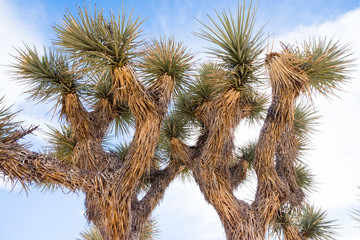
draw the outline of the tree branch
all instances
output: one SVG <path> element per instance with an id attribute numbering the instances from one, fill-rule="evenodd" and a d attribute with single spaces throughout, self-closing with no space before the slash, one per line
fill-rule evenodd
<path id="1" fill-rule="evenodd" d="M 18 130 L 5 137 L 1 138 L 0 141 L 3 144 L 9 144 L 14 143 L 20 139 L 36 130 L 39 127 L 37 126 L 31 126 L 27 129 L 24 129 Z"/>
<path id="2" fill-rule="evenodd" d="M 297 176 L 295 166 L 296 160 L 299 153 L 299 144 L 294 132 L 293 124 L 289 124 L 281 136 L 281 139 L 277 147 L 276 154 L 276 170 L 279 176 L 286 185 L 289 191 L 287 198 L 293 206 L 299 206 L 303 202 L 305 195 L 301 188 L 297 185 Z"/>
<path id="3" fill-rule="evenodd" d="M 240 184 L 246 180 L 247 176 L 247 172 L 249 167 L 249 163 L 245 160 L 244 159 L 240 159 L 239 162 L 229 168 L 231 185 L 233 189 L 236 189 Z"/>
<path id="4" fill-rule="evenodd" d="M 165 169 L 155 171 L 151 175 L 151 186 L 146 195 L 142 199 L 139 203 L 139 207 L 136 212 L 140 215 L 140 219 L 144 220 L 146 221 L 150 216 L 152 212 L 159 202 L 164 197 L 165 191 L 170 184 L 182 169 L 183 169 L 184 165 L 174 160 L 173 159 Z"/>
<path id="5" fill-rule="evenodd" d="M 12 183 L 20 182 L 24 189 L 27 190 L 30 184 L 45 185 L 55 185 L 59 187 L 64 187 L 74 192 L 84 189 L 87 183 L 87 179 L 91 178 L 96 175 L 91 172 L 82 170 L 76 167 L 63 163 L 52 157 L 30 151 L 15 143 L 13 144 L 0 144 L 0 170 Z"/>
<path id="6" fill-rule="evenodd" d="M 90 121 L 89 114 L 82 104 L 77 93 L 69 93 L 67 94 L 63 94 L 61 98 L 61 116 L 65 117 L 67 121 L 71 124 L 72 130 L 76 135 L 79 140 L 87 138 L 90 134 L 92 126 Z"/>
<path id="7" fill-rule="evenodd" d="M 189 160 L 193 154 L 191 149 L 186 145 L 182 143 L 179 139 L 173 138 L 170 143 L 171 149 L 171 153 L 170 162 L 167 167 L 161 170 L 154 170 L 150 172 L 149 178 L 151 185 L 150 189 L 148 191 L 141 201 L 137 203 L 134 216 L 133 223 L 134 228 L 144 225 L 159 202 L 164 197 L 165 191 L 170 184 L 178 174 L 182 171 L 185 166 L 184 164 L 189 162 Z"/>
<path id="8" fill-rule="evenodd" d="M 286 201 L 289 196 L 289 188 L 279 176 L 275 168 L 275 155 L 277 148 L 281 142 L 281 137 L 289 124 L 293 124 L 294 120 L 294 103 L 300 92 L 306 78 L 305 76 L 292 66 L 288 57 L 277 54 L 268 54 L 266 62 L 269 68 L 270 80 L 272 87 L 272 102 L 270 106 L 256 146 L 254 167 L 258 182 L 256 195 L 252 206 L 262 220 L 262 230 L 265 234 L 266 229 L 275 219 L 282 204 Z M 283 155 L 287 154 L 288 149 L 284 149 Z"/>

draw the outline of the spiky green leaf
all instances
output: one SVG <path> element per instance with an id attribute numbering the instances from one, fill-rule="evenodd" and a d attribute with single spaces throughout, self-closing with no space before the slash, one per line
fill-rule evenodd
<path id="1" fill-rule="evenodd" d="M 161 136 L 169 141 L 173 138 L 177 138 L 181 140 L 185 140 L 188 135 L 188 133 L 187 122 L 182 116 L 172 112 L 172 113 L 168 115 L 168 117 L 164 120 L 161 133 Z"/>
<path id="2" fill-rule="evenodd" d="M 306 193 L 308 193 L 312 191 L 314 186 L 314 179 L 313 181 L 314 176 L 311 171 L 307 166 L 303 164 L 300 164 L 296 166 L 296 181 L 298 186 Z"/>
<path id="3" fill-rule="evenodd" d="M 188 85 L 190 76 L 192 55 L 181 42 L 177 42 L 172 38 L 164 39 L 166 38 L 161 38 L 158 40 L 153 40 L 150 45 L 148 43 L 147 49 L 140 62 L 139 67 L 142 72 L 146 82 L 148 83 L 152 83 L 160 77 L 165 75 L 170 76 L 175 83 L 175 92 L 178 92 Z"/>
<path id="4" fill-rule="evenodd" d="M 211 22 L 209 25 L 202 23 L 204 29 L 200 30 L 196 35 L 203 39 L 208 41 L 216 46 L 208 48 L 211 55 L 221 60 L 226 69 L 231 73 L 231 77 L 225 79 L 229 87 L 240 89 L 247 83 L 258 82 L 259 78 L 259 71 L 262 65 L 263 64 L 259 61 L 259 57 L 263 50 L 262 29 L 259 31 L 255 32 L 255 24 L 256 6 L 252 7 L 252 2 L 248 8 L 239 4 L 235 18 L 230 10 L 229 12 L 224 11 L 221 13 L 216 12 L 218 22 L 209 16 Z"/>
<path id="5" fill-rule="evenodd" d="M 48 137 L 48 143 L 49 141 L 50 145 L 48 148 L 49 154 L 53 155 L 55 158 L 59 160 L 69 164 L 73 163 L 73 152 L 77 141 L 76 137 L 72 134 L 71 129 L 71 128 L 65 125 L 61 125 L 59 129 L 49 126 L 50 131 L 47 133 Z"/>
<path id="6" fill-rule="evenodd" d="M 308 135 L 314 132 L 318 123 L 319 118 L 320 118 L 318 114 L 317 116 L 317 111 L 314 109 L 312 105 L 306 104 L 303 101 L 295 106 L 294 121 L 294 126 L 296 133 L 299 138 L 304 138 L 308 137 Z"/>
<path id="7" fill-rule="evenodd" d="M 35 47 L 32 50 L 29 46 L 25 45 L 25 49 L 18 49 L 18 56 L 15 57 L 16 61 L 14 68 L 15 72 L 18 76 L 19 81 L 20 81 L 26 85 L 28 90 L 25 92 L 29 94 L 30 99 L 41 101 L 51 101 L 59 98 L 60 94 L 73 93 L 81 89 L 81 85 L 80 81 L 81 79 L 80 75 L 76 73 L 66 56 L 59 51 L 55 49 L 44 50 L 44 54 L 40 55 Z"/>
<path id="8" fill-rule="evenodd" d="M 89 90 L 87 93 L 87 100 L 90 104 L 94 106 L 98 106 L 103 99 L 107 100 L 107 101 L 113 109 L 110 110 L 114 112 L 114 119 L 112 123 L 112 128 L 115 132 L 115 135 L 122 134 L 128 134 L 130 129 L 134 126 L 134 119 L 127 103 L 118 103 L 114 106 L 113 104 L 114 100 L 112 85 L 112 79 L 110 71 L 106 71 L 100 74 L 95 73 L 92 79 L 92 83 L 88 85 Z M 104 107 L 103 105 L 99 107 Z"/>
<path id="9" fill-rule="evenodd" d="M 259 123 L 263 120 L 265 119 L 266 107 L 269 99 L 267 95 L 265 94 L 258 94 L 254 91 L 248 92 L 247 99 L 247 100 L 249 104 L 251 107 L 251 111 L 249 115 L 247 116 L 246 120 L 251 124 Z"/>
<path id="10" fill-rule="evenodd" d="M 326 96 L 331 96 L 335 90 L 341 89 L 342 85 L 347 82 L 351 68 L 354 60 L 349 57 L 351 57 L 351 53 L 349 45 L 341 45 L 338 41 L 323 39 L 316 40 L 313 38 L 308 41 L 305 41 L 302 45 L 298 45 L 294 47 L 287 46 L 285 51 L 292 52 L 299 61 L 297 64 L 300 70 L 307 74 L 309 89 L 305 88 L 304 91 L 308 93 L 309 90 L 314 91 Z"/>
<path id="11" fill-rule="evenodd" d="M 334 229 L 336 229 L 336 225 L 335 225 L 333 220 L 327 220 L 327 216 L 326 211 L 321 210 L 320 208 L 316 208 L 312 205 L 306 205 L 302 210 L 301 215 L 301 219 L 299 225 L 301 235 L 307 239 L 314 240 L 326 240 L 335 239 L 336 233 Z"/>
<path id="12" fill-rule="evenodd" d="M 98 228 L 97 227 L 92 225 L 90 228 L 86 229 L 80 233 L 81 239 L 78 240 L 103 240 L 103 238 Z"/>
<path id="13" fill-rule="evenodd" d="M 139 55 L 138 48 L 141 43 L 138 39 L 141 31 L 139 29 L 142 22 L 140 18 L 132 19 L 132 13 L 127 17 L 124 11 L 116 17 L 112 12 L 108 18 L 103 15 L 103 10 L 87 8 L 85 5 L 83 8 L 78 7 L 78 16 L 74 16 L 69 10 L 64 17 L 62 24 L 57 24 L 54 28 L 58 38 L 55 40 L 55 44 L 59 45 L 73 57 L 93 70 L 100 68 L 111 66 L 111 67 L 122 66 L 128 63 Z"/>
<path id="14" fill-rule="evenodd" d="M 254 161 L 255 157 L 256 141 L 252 141 L 243 146 L 238 148 L 236 153 L 236 157 L 239 159 L 241 159 L 246 161 L 249 163 L 249 167 L 250 169 L 253 168 Z"/>

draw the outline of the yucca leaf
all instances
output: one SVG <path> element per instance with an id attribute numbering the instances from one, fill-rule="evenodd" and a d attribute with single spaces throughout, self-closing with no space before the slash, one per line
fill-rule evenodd
<path id="1" fill-rule="evenodd" d="M 311 171 L 307 166 L 303 164 L 300 164 L 295 167 L 296 173 L 296 182 L 299 187 L 306 193 L 308 193 L 312 191 L 314 186 L 313 187 L 314 183 L 313 177 L 315 176 L 311 173 Z"/>
<path id="2" fill-rule="evenodd" d="M 175 82 L 175 92 L 177 93 L 183 89 L 189 84 L 189 80 L 191 68 L 191 61 L 193 56 L 186 48 L 181 42 L 177 42 L 172 38 L 161 38 L 158 40 L 154 40 L 149 44 L 148 44 L 144 55 L 143 55 L 139 65 L 139 67 L 142 72 L 146 82 L 149 83 L 153 83 L 158 77 L 166 75 L 171 77 Z"/>
<path id="3" fill-rule="evenodd" d="M 319 208 L 318 209 L 311 205 L 306 205 L 302 210 L 301 215 L 301 219 L 299 223 L 299 227 L 301 235 L 307 239 L 316 240 L 326 240 L 335 239 L 336 233 L 334 229 L 336 229 L 336 225 L 335 225 L 333 220 L 327 220 L 327 213 Z"/>
<path id="4" fill-rule="evenodd" d="M 238 159 L 242 159 L 248 162 L 249 164 L 249 168 L 252 169 L 254 162 L 255 157 L 256 141 L 252 141 L 243 146 L 238 148 L 236 154 L 236 156 Z"/>
<path id="5" fill-rule="evenodd" d="M 61 93 L 73 93 L 81 89 L 80 76 L 73 69 L 70 62 L 65 55 L 64 55 L 56 49 L 52 49 L 46 50 L 45 48 L 42 56 L 39 54 L 36 48 L 32 49 L 29 46 L 25 45 L 25 49 L 18 49 L 18 56 L 15 57 L 17 61 L 14 66 L 15 72 L 18 76 L 19 81 L 25 84 L 28 88 L 27 92 L 30 99 L 41 101 L 49 101 L 57 99 Z"/>
<path id="6" fill-rule="evenodd" d="M 168 115 L 168 116 L 163 122 L 162 128 L 161 131 L 161 136 L 169 141 L 173 138 L 177 138 L 181 140 L 185 140 L 188 135 L 188 132 L 187 123 L 182 116 L 177 114 L 173 112 Z"/>
<path id="7" fill-rule="evenodd" d="M 297 239 L 295 238 L 291 238 L 295 236 L 287 236 L 285 235 L 294 234 L 298 234 L 298 227 L 296 224 L 297 213 L 296 209 L 288 209 L 287 207 L 283 207 L 279 212 L 275 220 L 270 229 L 269 234 L 274 236 L 276 240 L 277 239 Z"/>
<path id="8" fill-rule="evenodd" d="M 153 218 L 151 218 L 147 220 L 145 227 L 142 233 L 141 232 L 140 240 L 155 240 L 158 233 L 159 233 L 157 221 Z M 96 226 L 92 225 L 87 229 L 86 229 L 80 233 L 81 239 L 77 239 L 80 240 L 102 240 L 104 239 L 101 234 L 99 230 Z"/>
<path id="9" fill-rule="evenodd" d="M 192 85 L 190 86 L 189 91 L 194 97 L 194 101 L 199 105 L 203 103 L 212 99 L 216 95 L 224 89 L 224 83 L 220 80 L 226 77 L 226 72 L 224 68 L 220 65 L 216 63 L 212 62 L 206 62 L 201 64 L 197 69 L 198 74 L 195 79 Z"/>
<path id="10" fill-rule="evenodd" d="M 341 84 L 345 83 L 349 77 L 348 74 L 352 61 L 350 58 L 350 49 L 349 45 L 340 45 L 338 40 L 337 42 L 332 40 L 328 41 L 326 39 L 322 40 L 321 39 L 317 41 L 312 40 L 304 44 L 303 48 L 304 50 L 305 56 L 308 60 L 302 65 L 310 79 L 309 85 L 322 94 L 327 95 L 333 93 L 334 90 L 341 88 Z"/>
<path id="11" fill-rule="evenodd" d="M 265 119 L 266 107 L 267 104 L 269 99 L 267 95 L 265 94 L 259 94 L 254 91 L 251 91 L 247 93 L 247 100 L 248 102 L 251 107 L 251 111 L 249 115 L 247 116 L 246 120 L 251 124 L 259 123 L 263 120 Z"/>
<path id="12" fill-rule="evenodd" d="M 140 240 L 155 240 L 159 233 L 159 229 L 158 224 L 155 218 L 149 218 L 146 223 L 146 225 L 142 233 L 141 234 Z"/>
<path id="13" fill-rule="evenodd" d="M 110 71 L 106 71 L 101 74 L 94 73 L 91 84 L 88 84 L 89 89 L 87 93 L 87 100 L 91 105 L 96 106 L 104 99 L 108 101 L 108 102 L 112 104 L 114 99 L 113 98 L 112 79 Z M 112 124 L 112 128 L 115 132 L 115 135 L 122 134 L 128 134 L 130 129 L 134 126 L 134 119 L 127 104 L 128 103 L 117 103 L 117 105 L 113 107 L 112 111 L 114 111 L 115 116 Z"/>
<path id="14" fill-rule="evenodd" d="M 129 146 L 130 147 L 127 143 L 122 143 L 124 144 L 120 144 L 116 146 L 115 145 L 115 149 L 111 151 L 116 154 L 121 162 L 124 162 L 125 160 L 125 158 L 129 150 Z"/>
<path id="15" fill-rule="evenodd" d="M 138 48 L 141 43 L 138 39 L 140 32 L 139 28 L 142 23 L 141 18 L 132 19 L 132 13 L 127 17 L 124 11 L 117 17 L 111 13 L 109 17 L 105 18 L 102 10 L 96 9 L 92 10 L 85 6 L 82 8 L 78 6 L 78 17 L 74 16 L 68 11 L 63 20 L 62 24 L 57 24 L 54 28 L 58 38 L 54 42 L 60 46 L 74 58 L 78 59 L 79 63 L 83 63 L 89 68 L 93 70 L 103 69 L 103 67 L 110 67 L 122 66 L 128 63 L 138 56 Z"/>
<path id="16" fill-rule="evenodd" d="M 338 41 L 323 39 L 316 40 L 313 38 L 308 41 L 305 41 L 302 45 L 290 46 L 285 46 L 284 48 L 286 52 L 293 54 L 296 60 L 294 63 L 299 70 L 307 75 L 308 79 L 307 86 L 302 90 L 309 94 L 309 91 L 314 91 L 326 96 L 333 95 L 335 90 L 339 90 L 344 83 L 346 83 L 349 78 L 349 74 L 354 60 L 350 58 L 351 54 L 349 45 L 341 45 Z"/>
<path id="17" fill-rule="evenodd" d="M 91 105 L 96 105 L 96 102 L 102 99 L 105 99 L 109 101 L 109 102 L 113 102 L 112 80 L 111 72 L 108 70 L 100 73 L 99 72 L 95 72 L 91 74 L 92 76 L 87 84 L 89 85 L 89 90 L 87 93 L 88 97 L 87 98 Z"/>
<path id="18" fill-rule="evenodd" d="M 194 120 L 194 116 L 196 108 L 202 104 L 214 98 L 221 90 L 219 84 L 216 83 L 219 75 L 223 73 L 223 68 L 219 65 L 215 63 L 211 62 L 207 62 L 200 65 L 197 69 L 198 73 L 192 83 L 189 87 L 186 92 L 179 94 L 175 100 L 175 109 L 176 113 L 189 121 Z"/>
<path id="19" fill-rule="evenodd" d="M 294 126 L 296 134 L 299 138 L 304 138 L 308 137 L 309 134 L 313 133 L 320 117 L 317 115 L 317 111 L 310 105 L 303 102 L 301 102 L 295 106 L 294 121 Z"/>
<path id="20" fill-rule="evenodd" d="M 77 141 L 76 137 L 72 134 L 71 129 L 71 128 L 65 125 L 61 125 L 59 130 L 53 127 L 49 126 L 48 126 L 50 130 L 47 134 L 49 138 L 48 141 L 51 145 L 46 149 L 50 152 L 47 152 L 52 155 L 57 159 L 64 162 L 69 164 L 73 163 L 73 152 Z"/>
<path id="21" fill-rule="evenodd" d="M 125 104 L 120 104 L 120 103 L 116 105 L 116 110 L 115 108 L 116 114 L 116 115 L 113 121 L 113 125 L 112 125 L 115 132 L 115 135 L 118 135 L 120 133 L 124 135 L 124 134 L 128 134 L 131 128 L 134 127 L 135 123 L 135 121 L 128 105 L 124 103 Z"/>
<path id="22" fill-rule="evenodd" d="M 263 50 L 262 30 L 255 32 L 255 25 L 256 5 L 254 8 L 251 3 L 247 9 L 239 4 L 237 13 L 234 18 L 230 10 L 228 13 L 224 10 L 221 14 L 216 12 L 218 22 L 209 16 L 210 21 L 209 25 L 201 22 L 204 28 L 197 33 L 196 35 L 210 42 L 216 46 L 208 48 L 210 54 L 220 60 L 227 70 L 232 73 L 232 76 L 226 79 L 228 86 L 236 89 L 240 89 L 247 83 L 259 82 L 259 70 L 262 64 L 259 60 L 259 56 Z"/>
<path id="23" fill-rule="evenodd" d="M 89 227 L 91 228 L 86 229 L 80 233 L 81 239 L 78 240 L 103 240 L 103 238 L 100 232 L 96 226 L 93 225 Z"/>
<path id="24" fill-rule="evenodd" d="M 192 98 L 194 98 L 193 97 L 190 92 L 186 91 L 188 92 L 181 93 L 176 96 L 176 99 L 174 104 L 174 108 L 176 112 L 176 114 L 180 115 L 185 119 L 188 121 L 194 119 L 195 115 L 195 110 L 197 106 L 195 102 Z"/>

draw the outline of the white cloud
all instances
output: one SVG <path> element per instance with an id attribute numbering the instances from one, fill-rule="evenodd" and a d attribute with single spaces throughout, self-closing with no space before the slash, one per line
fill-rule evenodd
<path id="1" fill-rule="evenodd" d="M 39 29 L 39 21 L 44 19 L 42 6 L 38 4 L 32 8 L 23 9 L 16 6 L 10 1 L 0 1 L 0 58 L 0 80 L 1 78 L 0 96 L 4 96 L 4 103 L 7 107 L 13 105 L 12 110 L 13 111 L 23 110 L 18 114 L 17 121 L 24 121 L 24 126 L 37 125 L 41 127 L 39 129 L 43 130 L 47 129 L 45 124 L 49 124 L 52 113 L 47 114 L 50 110 L 51 105 L 39 104 L 34 107 L 35 102 L 29 102 L 25 101 L 26 95 L 22 94 L 24 90 L 24 85 L 20 84 L 16 79 L 16 75 L 12 71 L 11 64 L 15 62 L 15 58 L 13 57 L 18 55 L 15 48 L 23 48 L 25 43 L 31 46 L 35 45 L 40 51 L 45 42 L 43 35 L 43 30 Z M 39 140 L 43 138 L 43 131 L 37 131 L 36 134 Z"/>
<path id="2" fill-rule="evenodd" d="M 12 104 L 22 102 L 24 97 L 19 97 L 22 91 L 22 87 L 18 83 L 14 81 L 14 76 L 10 73 L 11 69 L 9 66 L 11 62 L 14 62 L 14 58 L 10 55 L 17 55 L 16 52 L 15 47 L 23 46 L 23 42 L 29 43 L 30 45 L 34 44 L 39 45 L 43 40 L 37 28 L 27 19 L 20 16 L 21 12 L 15 11 L 14 6 L 11 5 L 9 1 L 0 1 L 0 41 L 0 75 L 1 81 L 0 96 L 5 95 L 5 100 L 7 104 Z"/>

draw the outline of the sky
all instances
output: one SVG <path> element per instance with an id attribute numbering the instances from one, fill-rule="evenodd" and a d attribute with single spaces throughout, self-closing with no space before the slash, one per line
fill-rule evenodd
<path id="1" fill-rule="evenodd" d="M 344 0 L 325 0 L 307 1 L 303 0 L 271 1 L 262 0 L 259 4 L 257 16 L 257 27 L 265 26 L 264 31 L 276 45 L 279 41 L 291 43 L 300 42 L 311 37 L 326 36 L 351 45 L 355 62 L 349 83 L 344 86 L 343 91 L 330 100 L 319 97 L 314 99 L 314 106 L 322 117 L 316 133 L 312 139 L 312 148 L 305 157 L 315 175 L 317 191 L 310 196 L 309 201 L 327 210 L 330 219 L 336 219 L 339 226 L 337 240 L 356 240 L 360 234 L 360 229 L 355 228 L 356 223 L 350 218 L 350 211 L 355 208 L 360 209 L 360 158 L 360 142 L 357 138 L 360 134 L 360 40 L 360 1 Z M 13 106 L 13 110 L 22 110 L 18 117 L 28 125 L 40 125 L 41 130 L 46 130 L 46 124 L 55 124 L 56 118 L 52 119 L 51 104 L 36 104 L 25 101 L 24 89 L 14 78 L 9 67 L 16 52 L 15 48 L 23 46 L 23 42 L 39 47 L 50 46 L 51 40 L 55 38 L 51 26 L 60 22 L 67 9 L 74 11 L 76 4 L 82 5 L 83 1 L 7 0 L 0 0 L 0 96 L 5 95 L 5 103 Z M 49 240 L 77 239 L 87 223 L 84 217 L 84 196 L 80 194 L 69 194 L 65 192 L 42 192 L 34 188 L 27 194 L 18 187 L 11 191 L 11 185 L 0 182 L 0 239 L 9 240 Z M 207 43 L 194 36 L 201 26 L 199 22 L 209 22 L 207 15 L 215 16 L 214 10 L 236 9 L 238 1 L 210 0 L 142 1 L 138 0 L 128 1 L 124 0 L 124 8 L 128 11 L 134 8 L 134 15 L 147 18 L 142 27 L 145 37 L 173 36 L 195 52 L 199 60 L 203 60 L 208 56 L 204 53 Z M 160 231 L 158 240 L 177 240 L 181 239 L 198 240 L 224 240 L 225 236 L 215 211 L 206 203 L 197 187 L 194 183 L 175 180 L 167 191 L 163 200 L 154 213 L 158 221 Z M 121 1 L 91 1 L 107 11 L 118 12 L 121 8 Z M 26 139 L 33 143 L 33 149 L 39 149 L 45 144 L 43 131 L 39 131 Z M 243 141 L 242 137 L 251 138 L 257 131 L 249 132 L 245 126 L 237 131 L 238 142 Z M 252 187 L 238 189 L 239 197 L 251 198 Z"/>

